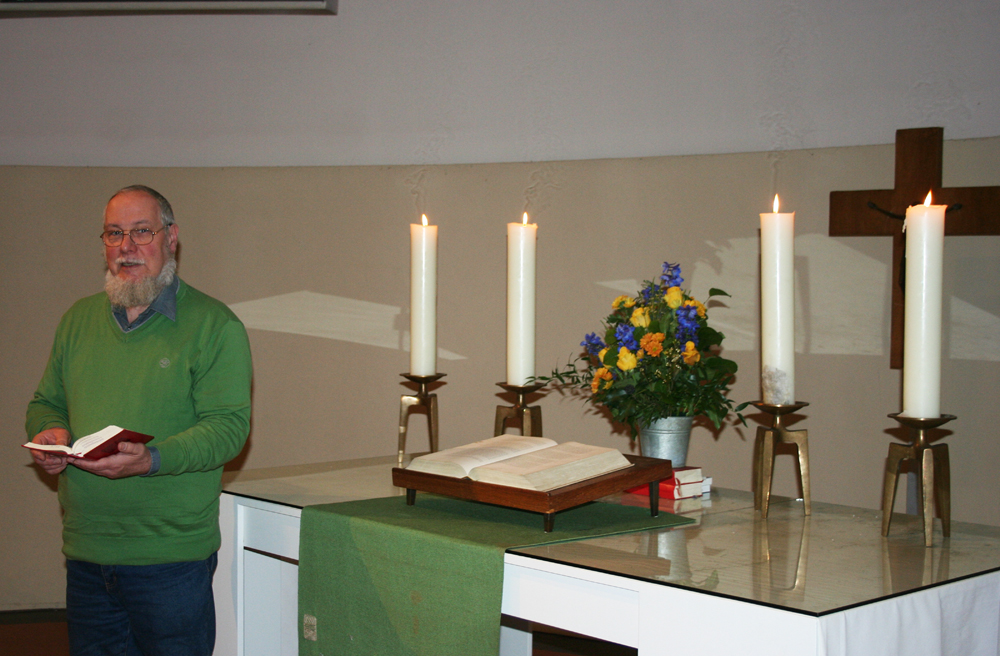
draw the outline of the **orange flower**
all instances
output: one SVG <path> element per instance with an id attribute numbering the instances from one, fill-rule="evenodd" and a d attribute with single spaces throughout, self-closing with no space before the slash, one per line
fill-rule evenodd
<path id="1" fill-rule="evenodd" d="M 700 353 L 697 349 L 693 341 L 687 341 L 684 350 L 682 353 L 682 357 L 686 365 L 692 365 L 697 364 L 700 360 Z"/>
<path id="2" fill-rule="evenodd" d="M 640 338 L 640 346 L 649 356 L 654 357 L 659 356 L 663 349 L 662 345 L 665 338 L 665 333 L 649 333 Z"/>
<path id="3" fill-rule="evenodd" d="M 602 380 L 612 381 L 613 377 L 610 371 L 605 366 L 595 370 L 591 385 L 592 393 L 597 393 Z"/>

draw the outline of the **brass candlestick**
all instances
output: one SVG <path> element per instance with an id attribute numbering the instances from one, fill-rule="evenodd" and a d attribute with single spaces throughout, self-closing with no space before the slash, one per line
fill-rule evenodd
<path id="1" fill-rule="evenodd" d="M 407 427 L 409 412 L 415 407 L 424 407 L 428 410 L 427 414 L 429 435 L 430 451 L 435 453 L 438 449 L 438 406 L 436 393 L 428 393 L 427 386 L 445 376 L 446 374 L 439 373 L 431 375 L 414 375 L 403 372 L 402 376 L 411 382 L 417 383 L 419 389 L 415 395 L 402 395 L 400 401 L 398 452 L 398 465 L 402 466 L 407 434 Z"/>
<path id="2" fill-rule="evenodd" d="M 496 384 L 506 391 L 516 394 L 516 403 L 512 406 L 497 406 L 496 413 L 494 435 L 497 436 L 503 434 L 507 420 L 517 418 L 521 420 L 522 435 L 542 436 L 542 419 L 540 406 L 528 406 L 524 400 L 527 395 L 535 392 L 544 387 L 546 383 L 535 383 L 523 386 L 510 385 L 503 382 Z"/>
<path id="3" fill-rule="evenodd" d="M 937 428 L 957 417 L 945 414 L 935 418 L 915 418 L 896 413 L 887 415 L 912 431 L 912 443 L 906 444 L 890 443 L 886 466 L 882 503 L 883 516 L 882 525 L 882 536 L 888 535 L 896 489 L 899 465 L 902 460 L 915 460 L 920 469 L 921 492 L 920 496 L 925 546 L 932 547 L 933 521 L 936 495 L 937 499 L 936 510 L 942 521 L 943 537 L 950 537 L 950 470 L 948 444 L 930 444 L 926 438 L 926 430 Z"/>
<path id="4" fill-rule="evenodd" d="M 808 430 L 789 431 L 782 425 L 782 416 L 796 412 L 809 404 L 805 402 L 797 402 L 789 404 L 770 404 L 760 401 L 756 401 L 751 404 L 773 417 L 772 425 L 769 429 L 763 426 L 758 426 L 754 447 L 754 470 L 756 477 L 754 495 L 755 509 L 760 509 L 762 518 L 766 518 L 768 514 L 773 472 L 775 443 L 795 444 L 797 448 L 797 456 L 802 488 L 805 515 L 811 515 L 810 478 L 808 452 Z"/>

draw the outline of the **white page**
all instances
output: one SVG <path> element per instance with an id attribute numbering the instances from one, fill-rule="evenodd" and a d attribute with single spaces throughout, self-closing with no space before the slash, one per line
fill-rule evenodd
<path id="1" fill-rule="evenodd" d="M 493 470 L 525 475 L 563 465 L 606 452 L 617 452 L 614 449 L 583 444 L 575 442 L 566 442 L 553 449 L 538 453 L 531 453 L 521 456 L 510 462 L 497 462 L 489 467 Z"/>
<path id="2" fill-rule="evenodd" d="M 418 457 L 411 464 L 411 468 L 417 469 L 412 465 L 419 461 L 452 463 L 462 468 L 466 474 L 474 468 L 483 465 L 554 446 L 556 442 L 550 439 L 546 438 L 505 434 L 470 444 Z"/>
<path id="3" fill-rule="evenodd" d="M 52 445 L 29 443 L 24 444 L 26 447 L 38 450 L 54 452 L 77 456 L 81 456 L 111 437 L 112 437 L 124 429 L 114 425 L 110 425 L 99 431 L 78 439 L 73 443 L 72 447 L 67 447 L 63 445 Z"/>
<path id="4" fill-rule="evenodd" d="M 122 428 L 114 425 L 111 425 L 99 431 L 78 439 L 73 445 L 73 454 L 83 454 L 87 452 L 123 430 Z"/>

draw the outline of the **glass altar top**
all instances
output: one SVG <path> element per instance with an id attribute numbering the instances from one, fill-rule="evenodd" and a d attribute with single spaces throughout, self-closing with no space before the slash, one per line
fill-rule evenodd
<path id="1" fill-rule="evenodd" d="M 767 521 L 754 515 L 752 493 L 714 488 L 710 498 L 685 500 L 674 507 L 672 501 L 661 501 L 660 509 L 695 518 L 695 525 L 511 550 L 518 554 L 815 615 L 829 613 L 927 587 L 1000 570 L 1000 528 L 952 521 L 952 537 L 944 539 L 937 521 L 933 548 L 924 547 L 920 516 L 894 515 L 888 539 L 881 536 L 881 512 L 813 501 L 811 517 L 804 517 L 802 502 L 773 496 Z M 228 493 L 299 508 L 308 505 L 399 495 L 406 492 L 391 485 L 391 470 L 398 460 L 393 456 L 358 460 L 226 473 L 223 488 Z M 649 498 L 634 495 L 617 495 L 603 501 L 646 506 Z"/>

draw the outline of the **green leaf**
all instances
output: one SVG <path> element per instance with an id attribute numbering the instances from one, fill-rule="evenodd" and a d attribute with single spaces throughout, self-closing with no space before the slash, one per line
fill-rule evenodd
<path id="1" fill-rule="evenodd" d="M 699 350 L 706 350 L 713 346 L 721 346 L 722 342 L 724 339 L 724 334 L 706 325 L 700 325 L 698 332 Z"/>

